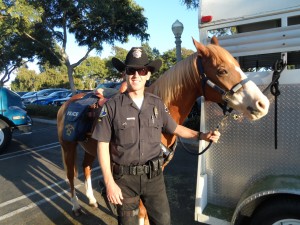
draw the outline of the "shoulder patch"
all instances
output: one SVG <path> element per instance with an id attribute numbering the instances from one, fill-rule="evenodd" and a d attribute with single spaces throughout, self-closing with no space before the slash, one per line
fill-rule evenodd
<path id="1" fill-rule="evenodd" d="M 103 106 L 99 115 L 99 121 L 101 121 L 101 119 L 107 115 L 107 109 L 106 105 L 103 105 Z"/>

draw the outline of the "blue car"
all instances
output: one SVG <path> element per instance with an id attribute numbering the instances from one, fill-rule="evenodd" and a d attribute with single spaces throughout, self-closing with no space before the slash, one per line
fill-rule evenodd
<path id="1" fill-rule="evenodd" d="M 25 110 L 26 109 L 19 95 L 3 87 L 0 87 L 0 154 L 4 152 L 11 141 L 12 137 L 12 132 L 17 129 L 18 130 L 25 133 L 31 133 L 31 129 L 32 121 Z"/>
<path id="2" fill-rule="evenodd" d="M 41 98 L 45 98 L 46 97 L 50 94 L 54 92 L 61 91 L 68 91 L 68 89 L 60 88 L 48 88 L 50 89 L 45 89 L 35 92 L 34 92 L 31 94 L 25 94 L 25 95 L 21 97 L 23 102 L 25 105 L 34 103 L 32 102 Z"/>
<path id="3" fill-rule="evenodd" d="M 41 97 L 37 100 L 35 100 L 31 103 L 33 104 L 42 105 L 52 105 L 54 100 L 64 98 L 68 96 L 71 92 L 72 91 L 57 91 L 55 92 L 54 92 L 45 97 Z"/>

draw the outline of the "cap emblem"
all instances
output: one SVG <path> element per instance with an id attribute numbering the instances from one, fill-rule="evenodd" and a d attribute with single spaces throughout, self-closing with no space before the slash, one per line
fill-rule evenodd
<path id="1" fill-rule="evenodd" d="M 141 58 L 142 53 L 142 49 L 137 48 L 133 50 L 133 54 L 132 52 L 134 58 Z"/>

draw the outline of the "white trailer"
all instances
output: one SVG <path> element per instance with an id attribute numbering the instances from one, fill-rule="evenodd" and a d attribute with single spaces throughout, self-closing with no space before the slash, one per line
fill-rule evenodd
<path id="1" fill-rule="evenodd" d="M 258 121 L 252 122 L 242 119 L 237 121 L 228 119 L 225 125 L 220 128 L 221 136 L 219 143 L 214 145 L 203 155 L 199 156 L 196 193 L 195 220 L 213 225 L 226 224 L 276 225 L 280 224 L 299 225 L 300 221 L 300 0 L 199 0 L 199 19 L 200 41 L 205 44 L 209 44 L 211 35 L 217 35 L 221 46 L 227 49 L 239 62 L 242 68 L 247 71 L 248 77 L 264 90 L 272 80 L 273 72 L 271 68 L 276 60 L 282 60 L 288 66 L 282 71 L 279 82 L 277 101 L 271 93 L 266 94 L 270 100 L 270 109 L 268 115 Z M 222 112 L 216 104 L 202 101 L 200 130 L 207 131 L 214 128 L 223 117 Z M 199 152 L 205 147 L 203 142 L 200 142 Z"/>

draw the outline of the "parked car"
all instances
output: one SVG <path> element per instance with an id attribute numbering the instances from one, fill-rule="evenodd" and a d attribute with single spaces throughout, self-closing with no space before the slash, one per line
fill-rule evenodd
<path id="1" fill-rule="evenodd" d="M 72 97 L 72 93 L 70 93 L 70 94 L 65 97 L 66 98 L 61 98 L 54 100 L 53 99 L 52 105 L 56 106 L 60 106 L 70 99 Z"/>
<path id="2" fill-rule="evenodd" d="M 69 95 L 64 98 L 62 98 L 54 100 L 53 101 L 52 105 L 56 106 L 60 106 L 62 105 L 72 97 L 72 93 L 69 94 Z M 77 93 L 80 93 L 91 92 L 94 90 L 77 90 Z"/>
<path id="3" fill-rule="evenodd" d="M 120 87 L 120 86 L 122 82 L 105 82 L 107 83 L 102 83 L 97 86 L 96 89 L 101 88 L 116 88 Z"/>
<path id="4" fill-rule="evenodd" d="M 38 91 L 31 91 L 29 92 L 28 92 L 21 96 L 22 97 L 24 98 L 34 94 Z"/>
<path id="5" fill-rule="evenodd" d="M 29 92 L 25 91 L 17 91 L 16 93 L 20 96 L 22 96 L 26 94 L 27 93 Z"/>
<path id="6" fill-rule="evenodd" d="M 12 137 L 12 132 L 17 129 L 22 132 L 29 133 L 31 132 L 32 121 L 25 110 L 25 106 L 22 102 L 21 97 L 17 94 L 3 87 L 0 87 L 0 154 L 4 152 L 11 141 Z"/>
<path id="7" fill-rule="evenodd" d="M 53 92 L 47 96 L 46 97 L 42 97 L 37 100 L 35 100 L 31 103 L 33 104 L 42 105 L 52 105 L 52 104 L 54 100 L 64 98 L 70 94 L 71 94 L 71 91 L 67 90 L 69 91 L 59 91 Z"/>
<path id="8" fill-rule="evenodd" d="M 25 104 L 30 104 L 35 100 L 37 100 L 43 97 L 45 97 L 54 92 L 59 91 L 68 91 L 68 89 L 60 88 L 48 88 L 50 89 L 45 89 L 38 91 L 35 93 L 31 95 L 25 97 L 23 96 L 21 97 L 23 101 L 24 104 L 27 105 Z"/>

